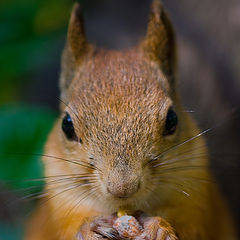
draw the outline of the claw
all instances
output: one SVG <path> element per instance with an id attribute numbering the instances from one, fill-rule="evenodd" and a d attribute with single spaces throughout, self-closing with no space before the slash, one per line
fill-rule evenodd
<path id="1" fill-rule="evenodd" d="M 97 227 L 97 229 L 95 229 L 95 231 L 96 233 L 101 235 L 102 236 L 111 240 L 124 240 L 121 238 L 120 237 L 118 233 L 115 229 L 106 227 Z"/>
<path id="2" fill-rule="evenodd" d="M 76 237 L 77 239 L 78 240 L 85 240 L 82 234 L 80 233 L 82 232 L 78 232 Z"/>

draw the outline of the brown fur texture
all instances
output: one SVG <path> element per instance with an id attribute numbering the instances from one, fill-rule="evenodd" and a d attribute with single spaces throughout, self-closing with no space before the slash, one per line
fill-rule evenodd
<path id="1" fill-rule="evenodd" d="M 69 28 L 68 40 L 63 57 L 61 80 L 61 91 L 63 102 L 61 106 L 62 115 L 56 123 L 50 135 L 46 146 L 45 153 L 48 157 L 44 157 L 46 184 L 47 201 L 40 206 L 30 222 L 26 236 L 26 240 L 73 240 L 83 224 L 94 216 L 107 216 L 120 209 L 125 209 L 130 213 L 139 210 L 143 211 L 149 215 L 164 218 L 173 228 L 180 240 L 192 239 L 217 240 L 235 239 L 232 223 L 223 199 L 218 190 L 208 169 L 208 155 L 204 139 L 193 121 L 181 106 L 175 85 L 175 64 L 176 56 L 173 31 L 169 21 L 159 1 L 154 0 L 146 40 L 136 48 L 122 51 L 108 51 L 95 48 L 86 42 L 81 19 L 79 5 L 74 6 Z M 61 130 L 61 123 L 66 111 L 72 116 L 76 134 L 81 141 L 69 141 Z M 178 115 L 179 122 L 176 132 L 171 136 L 163 136 L 168 109 L 173 106 Z M 52 184 L 51 176 L 62 176 L 62 182 L 58 181 Z"/>

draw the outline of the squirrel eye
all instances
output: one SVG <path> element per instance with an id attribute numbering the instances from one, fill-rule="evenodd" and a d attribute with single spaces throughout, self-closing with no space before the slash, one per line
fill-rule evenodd
<path id="1" fill-rule="evenodd" d="M 62 121 L 62 129 L 68 139 L 72 141 L 78 141 L 78 139 L 74 129 L 73 122 L 69 114 L 67 112 L 66 114 Z"/>
<path id="2" fill-rule="evenodd" d="M 165 128 L 163 134 L 165 136 L 167 136 L 173 134 L 175 131 L 177 126 L 178 120 L 176 112 L 174 111 L 172 107 L 170 107 L 168 111 L 165 124 Z"/>

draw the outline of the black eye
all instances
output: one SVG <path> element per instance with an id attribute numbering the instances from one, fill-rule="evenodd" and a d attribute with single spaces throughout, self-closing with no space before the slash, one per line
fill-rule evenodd
<path id="1" fill-rule="evenodd" d="M 66 114 L 62 121 L 62 129 L 68 139 L 74 141 L 78 141 L 78 139 L 74 129 L 73 122 L 69 114 L 67 112 Z"/>
<path id="2" fill-rule="evenodd" d="M 167 136 L 173 134 L 175 131 L 177 126 L 178 120 L 176 113 L 172 108 L 171 106 L 168 111 L 165 124 L 165 128 L 163 134 L 165 136 Z"/>

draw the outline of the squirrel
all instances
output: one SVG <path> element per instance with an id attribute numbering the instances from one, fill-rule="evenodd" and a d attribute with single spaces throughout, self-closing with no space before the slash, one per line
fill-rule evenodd
<path id="1" fill-rule="evenodd" d="M 153 0 L 146 36 L 137 47 L 118 51 L 101 49 L 89 43 L 85 36 L 82 10 L 79 4 L 75 4 L 71 14 L 66 43 L 62 58 L 62 70 L 60 78 L 61 100 L 60 106 L 61 114 L 48 137 L 43 158 L 46 181 L 44 198 L 28 222 L 24 240 L 79 240 L 122 239 L 114 233 L 111 227 L 119 208 L 136 217 L 142 225 L 143 229 L 135 239 L 162 240 L 232 240 L 237 239 L 233 221 L 224 199 L 209 169 L 209 157 L 204 134 L 208 131 L 200 131 L 191 116 L 182 107 L 176 81 L 177 57 L 175 34 L 170 20 L 160 0 Z"/>

